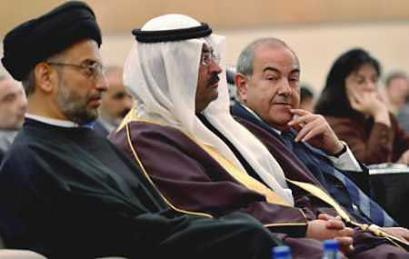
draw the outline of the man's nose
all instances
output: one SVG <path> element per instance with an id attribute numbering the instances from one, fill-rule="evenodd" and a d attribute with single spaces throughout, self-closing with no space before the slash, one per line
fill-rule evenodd
<path id="1" fill-rule="evenodd" d="M 288 81 L 289 80 L 283 79 L 282 79 L 279 86 L 279 90 L 278 93 L 280 94 L 284 94 L 286 95 L 290 93 L 291 91 L 291 87 Z"/>
<path id="2" fill-rule="evenodd" d="M 133 99 L 130 97 L 126 96 L 123 100 L 124 108 L 126 108 L 131 109 L 133 104 Z"/>
<path id="3" fill-rule="evenodd" d="M 210 72 L 219 74 L 223 71 L 219 63 L 214 60 L 212 60 L 212 61 L 209 68 Z"/>
<path id="4" fill-rule="evenodd" d="M 96 86 L 97 90 L 104 92 L 107 91 L 108 87 L 108 81 L 105 74 L 101 74 L 100 77 L 99 75 L 96 81 Z"/>

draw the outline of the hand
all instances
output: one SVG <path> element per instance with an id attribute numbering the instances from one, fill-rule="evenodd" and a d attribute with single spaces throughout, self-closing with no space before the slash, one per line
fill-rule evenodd
<path id="1" fill-rule="evenodd" d="M 324 220 L 327 221 L 327 228 L 332 229 L 337 229 L 341 230 L 345 228 L 345 224 L 341 221 L 341 217 L 339 216 L 335 216 L 335 217 L 328 214 L 323 213 L 318 215 L 318 219 Z M 351 236 L 336 237 L 333 239 L 335 239 L 339 242 L 340 246 L 340 250 L 344 253 L 348 253 L 353 251 L 353 247 L 352 243 L 353 241 L 351 238 L 353 231 L 352 229 L 348 229 L 350 235 L 351 233 Z"/>
<path id="2" fill-rule="evenodd" d="M 315 147 L 323 150 L 330 155 L 335 154 L 342 150 L 344 147 L 328 123 L 322 115 L 314 114 L 302 109 L 291 109 L 290 112 L 295 115 L 293 119 L 288 123 L 289 126 L 299 130 L 297 135 L 294 141 L 305 141 Z"/>
<path id="3" fill-rule="evenodd" d="M 394 236 L 403 240 L 409 241 L 409 230 L 405 228 L 399 227 L 384 227 L 386 228 L 382 228 L 382 230 L 389 234 Z"/>
<path id="4" fill-rule="evenodd" d="M 373 117 L 376 123 L 377 122 L 383 123 L 390 127 L 390 123 L 389 112 L 386 103 L 381 96 L 377 91 L 367 92 L 363 92 L 359 93 L 355 90 L 349 90 L 347 95 L 350 103 L 351 107 L 355 110 L 366 115 Z"/>
<path id="5" fill-rule="evenodd" d="M 409 165 L 409 150 L 406 150 L 401 156 L 397 162 L 398 163 Z"/>
<path id="6" fill-rule="evenodd" d="M 338 230 L 342 230 L 346 227 L 340 216 L 334 216 L 324 213 L 322 213 L 318 215 L 318 219 L 321 220 L 323 220 L 327 222 L 326 227 L 329 229 Z"/>
<path id="7" fill-rule="evenodd" d="M 330 220 L 337 220 L 341 221 L 341 217 L 339 216 L 333 216 L 329 214 L 325 213 L 321 213 L 318 215 L 318 219 L 329 221 Z"/>
<path id="8" fill-rule="evenodd" d="M 353 241 L 352 237 L 353 233 L 353 229 L 345 227 L 343 222 L 335 218 L 327 220 L 320 219 L 309 221 L 307 231 L 307 237 L 323 241 L 327 239 L 335 239 L 339 242 L 340 250 L 344 253 L 350 253 L 353 249 Z"/>

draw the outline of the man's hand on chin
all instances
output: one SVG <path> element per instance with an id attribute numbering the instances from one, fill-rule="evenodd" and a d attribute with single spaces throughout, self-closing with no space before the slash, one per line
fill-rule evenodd
<path id="1" fill-rule="evenodd" d="M 338 138 L 326 120 L 322 115 L 315 114 L 305 110 L 299 109 L 290 109 L 291 113 L 295 115 L 292 120 L 287 124 L 292 127 L 298 131 L 295 141 L 304 141 L 310 144 L 315 147 L 320 149 L 324 151 L 329 155 L 333 155 L 337 154 L 344 149 L 344 145 Z"/>

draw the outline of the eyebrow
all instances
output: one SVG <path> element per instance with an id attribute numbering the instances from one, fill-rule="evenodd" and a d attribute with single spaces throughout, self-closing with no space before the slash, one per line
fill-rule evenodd
<path id="1" fill-rule="evenodd" d="M 300 73 L 300 69 L 298 68 L 293 69 L 290 73 L 291 74 L 296 73 Z"/>
<path id="2" fill-rule="evenodd" d="M 0 100 L 3 100 L 12 96 L 15 96 L 19 93 L 17 92 L 12 92 L 8 93 L 2 96 L 0 96 Z"/>
<path id="3" fill-rule="evenodd" d="M 103 65 L 102 64 L 100 61 L 94 59 L 87 58 L 89 59 L 86 59 L 79 63 L 82 64 L 92 65 L 96 63 Z"/>
<path id="4" fill-rule="evenodd" d="M 267 67 L 263 69 L 263 73 L 269 71 L 280 73 L 281 72 L 277 69 L 273 67 L 269 67 L 271 66 Z"/>
<path id="5" fill-rule="evenodd" d="M 263 73 L 269 71 L 280 73 L 282 72 L 276 68 L 269 66 L 263 69 Z M 293 69 L 290 73 L 291 74 L 296 73 L 300 73 L 300 69 L 298 68 Z"/>

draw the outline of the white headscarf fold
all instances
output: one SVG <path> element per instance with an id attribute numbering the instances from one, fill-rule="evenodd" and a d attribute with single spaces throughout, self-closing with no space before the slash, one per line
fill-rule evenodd
<path id="1" fill-rule="evenodd" d="M 141 119 L 156 121 L 166 125 L 174 127 L 206 144 L 211 146 L 232 163 L 245 172 L 243 167 L 229 147 L 200 121 L 195 114 L 195 99 L 200 61 L 203 44 L 209 44 L 221 57 L 223 62 L 224 44 L 224 37 L 213 35 L 203 38 L 178 41 L 151 43 L 136 42 L 130 51 L 124 67 L 124 82 L 136 98 L 136 106 L 134 110 Z M 286 183 L 283 171 L 277 162 L 262 143 L 245 128 L 231 117 L 229 110 L 229 98 L 225 73 L 220 73 L 219 97 L 206 108 L 203 113 L 210 123 L 220 131 L 223 135 L 227 137 L 270 188 L 292 205 L 294 204 L 291 192 Z M 155 18 L 149 21 L 142 27 L 142 31 L 153 31 L 177 29 L 201 26 L 199 22 L 187 16 L 175 14 L 170 14 Z"/>

